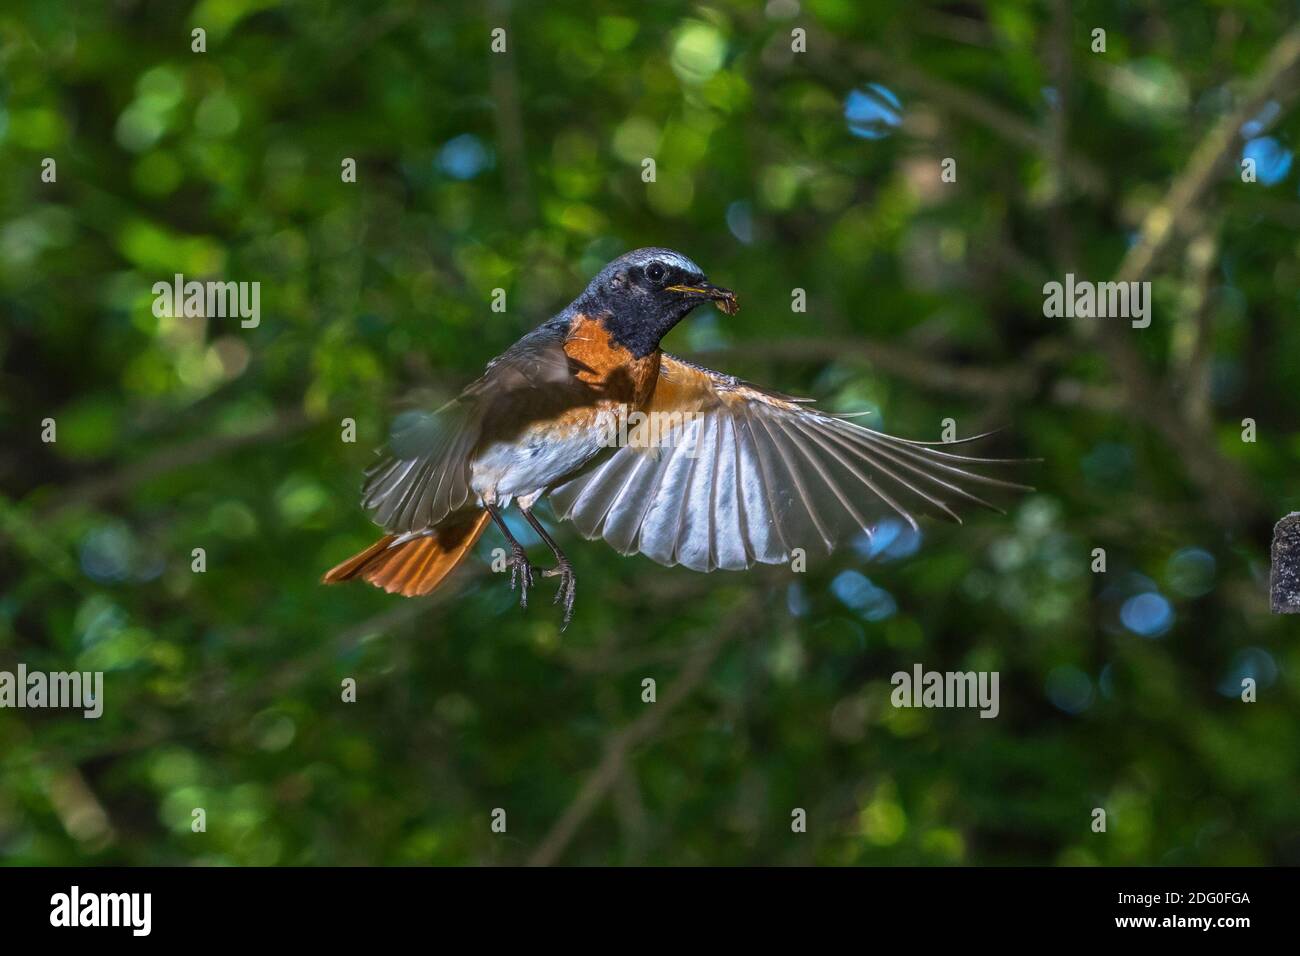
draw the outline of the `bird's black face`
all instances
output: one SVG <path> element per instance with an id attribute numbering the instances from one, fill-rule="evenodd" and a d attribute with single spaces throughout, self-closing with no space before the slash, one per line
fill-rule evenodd
<path id="1" fill-rule="evenodd" d="M 696 265 L 684 256 L 666 249 L 642 249 L 621 257 L 605 267 L 575 304 L 578 309 L 593 315 L 602 315 L 612 337 L 639 358 L 657 349 L 662 338 L 696 306 L 712 300 L 727 315 L 734 315 L 739 308 L 734 292 L 712 285 Z"/>

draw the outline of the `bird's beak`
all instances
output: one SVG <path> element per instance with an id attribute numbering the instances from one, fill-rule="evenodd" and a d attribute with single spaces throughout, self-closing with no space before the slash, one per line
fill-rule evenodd
<path id="1" fill-rule="evenodd" d="M 692 286 L 684 285 L 670 286 L 666 289 L 688 295 L 697 296 L 714 301 L 719 309 L 728 315 L 735 315 L 739 309 L 738 299 L 735 293 L 731 290 L 715 286 L 706 280 Z"/>

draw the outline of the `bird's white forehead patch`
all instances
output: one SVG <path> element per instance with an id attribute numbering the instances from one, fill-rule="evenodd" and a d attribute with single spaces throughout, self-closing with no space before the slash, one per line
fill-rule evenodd
<path id="1" fill-rule="evenodd" d="M 683 270 L 693 274 L 702 274 L 703 270 L 694 262 L 685 256 L 672 252 L 658 254 L 652 258 L 668 266 Z"/>
<path id="2" fill-rule="evenodd" d="M 683 270 L 689 273 L 702 275 L 703 271 L 697 264 L 685 256 L 670 249 L 650 247 L 636 250 L 616 261 L 624 264 L 644 267 L 653 262 L 658 262 L 667 267 Z"/>

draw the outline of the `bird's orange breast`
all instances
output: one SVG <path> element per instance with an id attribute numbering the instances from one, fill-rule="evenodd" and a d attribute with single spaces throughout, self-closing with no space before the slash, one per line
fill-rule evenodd
<path id="1" fill-rule="evenodd" d="M 577 368 L 576 377 L 599 394 L 600 400 L 639 408 L 651 397 L 659 375 L 660 353 L 656 351 L 639 359 L 628 349 L 617 343 L 600 319 L 583 315 L 574 320 L 563 350 Z"/>

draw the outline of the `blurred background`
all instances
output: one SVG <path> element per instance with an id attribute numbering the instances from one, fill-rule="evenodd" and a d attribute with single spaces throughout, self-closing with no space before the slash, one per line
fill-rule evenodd
<path id="1" fill-rule="evenodd" d="M 1295 620 L 1268 613 L 1268 546 L 1271 524 L 1300 505 L 1300 190 L 1295 3 L 955 2 L 479 3 L 15 0 L 0 13 L 0 669 L 104 670 L 104 712 L 0 709 L 0 861 L 11 864 L 1300 864 L 1300 657 Z M 670 335 L 666 349 L 919 439 L 1006 426 L 986 452 L 1044 459 L 1023 473 L 1039 490 L 958 526 L 891 527 L 808 566 L 701 575 L 614 553 L 550 522 L 579 570 L 577 618 L 562 636 L 547 580 L 526 613 L 489 563 L 493 531 L 444 592 L 409 602 L 361 585 L 323 589 L 320 573 L 377 537 L 357 503 L 362 473 L 400 410 L 446 401 L 517 337 L 565 305 L 606 260 L 644 244 L 679 248 L 743 299 L 737 318 L 700 311 Z M 1153 282 L 1151 325 L 1043 317 L 1043 284 L 1066 276 Z M 1002 714 L 892 708 L 890 674 L 925 668 L 999 670 Z M 152 284 L 185 278 L 261 282 L 261 320 L 154 317 Z M 1257 703 L 1240 702 L 1244 677 L 1258 682 Z M 507 53 L 489 52 L 494 28 L 506 29 Z M 791 833 L 793 809 L 807 810 L 807 833 Z M 1107 833 L 1091 831 L 1094 807 L 1107 809 Z"/>

